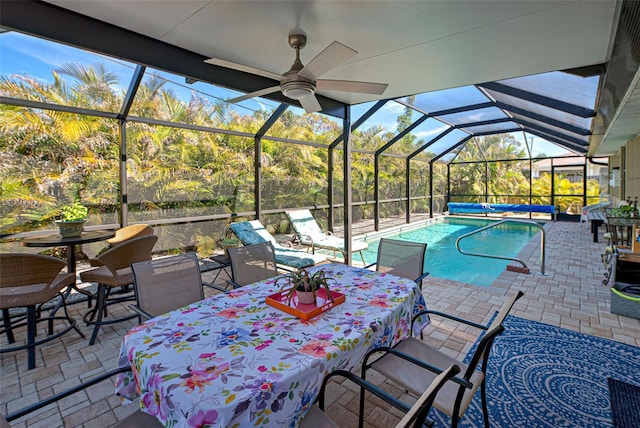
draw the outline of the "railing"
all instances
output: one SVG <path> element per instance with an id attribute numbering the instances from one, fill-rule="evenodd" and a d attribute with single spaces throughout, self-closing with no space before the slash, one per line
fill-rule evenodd
<path id="1" fill-rule="evenodd" d="M 462 235 L 456 240 L 456 247 L 459 252 L 465 255 L 515 261 L 519 263 L 528 271 L 529 269 L 525 262 L 517 258 L 479 253 L 472 253 L 462 250 L 459 245 L 460 241 L 465 238 L 505 223 L 522 223 L 531 225 L 537 227 L 541 230 L 541 260 L 540 275 L 546 275 L 545 270 L 545 231 L 543 226 L 532 220 L 527 220 L 505 219 L 497 222 Z"/>

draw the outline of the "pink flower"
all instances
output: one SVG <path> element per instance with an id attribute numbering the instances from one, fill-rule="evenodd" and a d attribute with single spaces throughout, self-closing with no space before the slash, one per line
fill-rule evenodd
<path id="1" fill-rule="evenodd" d="M 331 334 L 319 334 L 314 337 L 320 340 L 329 340 L 334 336 Z"/>
<path id="2" fill-rule="evenodd" d="M 209 411 L 198 410 L 198 412 L 188 418 L 189 426 L 199 428 L 203 428 L 211 425 L 217 421 L 218 413 L 214 410 L 207 410 Z"/>
<path id="3" fill-rule="evenodd" d="M 226 293 L 226 296 L 233 298 L 241 297 L 249 292 L 249 290 L 246 290 L 240 289 L 238 290 L 233 290 Z"/>
<path id="4" fill-rule="evenodd" d="M 266 381 L 262 383 L 261 383 L 259 387 L 257 388 L 262 392 L 264 392 L 271 391 L 273 384 L 274 383 Z"/>
<path id="5" fill-rule="evenodd" d="M 271 340 L 266 340 L 261 344 L 255 347 L 256 350 L 262 350 L 268 347 L 273 341 Z"/>
<path id="6" fill-rule="evenodd" d="M 141 399 L 147 411 L 150 415 L 155 416 L 162 421 L 166 420 L 168 415 L 167 410 L 163 404 L 162 397 L 164 394 L 164 390 L 162 386 L 163 380 L 160 375 L 154 374 L 147 386 L 149 387 Z"/>
<path id="7" fill-rule="evenodd" d="M 199 358 L 202 359 L 208 359 L 213 357 L 217 354 L 215 352 L 213 353 L 204 353 L 199 355 Z"/>
<path id="8" fill-rule="evenodd" d="M 280 318 L 276 317 L 268 317 L 261 320 L 256 321 L 253 323 L 253 327 L 258 330 L 263 330 L 267 332 L 276 332 L 280 330 L 284 323 Z"/>
<path id="9" fill-rule="evenodd" d="M 300 348 L 299 352 L 303 354 L 309 355 L 313 357 L 320 358 L 326 357 L 327 353 L 332 351 L 337 350 L 337 347 L 332 345 L 332 343 L 328 341 L 318 340 L 312 340 Z"/>
<path id="10" fill-rule="evenodd" d="M 228 308 L 220 311 L 216 314 L 218 315 L 225 318 L 230 319 L 234 319 L 239 317 L 239 315 L 245 313 L 244 309 L 240 308 Z"/>
<path id="11" fill-rule="evenodd" d="M 200 393 L 202 392 L 205 386 L 209 384 L 223 373 L 229 370 L 229 363 L 222 358 L 212 358 L 214 359 L 200 361 L 190 367 L 189 376 L 185 378 L 180 385 L 187 388 L 187 393 L 194 392 L 197 388 Z"/>
<path id="12" fill-rule="evenodd" d="M 372 299 L 367 303 L 371 306 L 372 306 L 383 308 L 388 308 L 390 307 L 389 302 L 387 298 L 383 298 L 379 297 L 377 298 Z"/>
<path id="13" fill-rule="evenodd" d="M 364 289 L 369 289 L 373 287 L 374 286 L 374 282 L 372 281 L 363 281 L 365 282 L 357 283 L 356 286 L 357 288 Z"/>

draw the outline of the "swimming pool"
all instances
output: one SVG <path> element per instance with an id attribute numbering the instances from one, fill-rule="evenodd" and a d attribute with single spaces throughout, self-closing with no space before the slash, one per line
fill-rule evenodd
<path id="1" fill-rule="evenodd" d="M 518 264 L 510 261 L 465 255 L 460 253 L 455 246 L 455 241 L 459 236 L 497 221 L 492 220 L 446 217 L 443 221 L 439 221 L 421 228 L 387 236 L 396 239 L 423 242 L 428 243 L 425 264 L 425 269 L 432 276 L 464 282 L 482 286 L 489 286 L 506 268 L 508 264 Z M 539 230 L 536 226 L 524 224 L 507 223 L 477 234 L 462 241 L 460 245 L 462 250 L 469 252 L 515 257 Z M 379 239 L 368 241 L 369 247 L 363 254 L 367 263 L 372 263 L 376 260 Z"/>

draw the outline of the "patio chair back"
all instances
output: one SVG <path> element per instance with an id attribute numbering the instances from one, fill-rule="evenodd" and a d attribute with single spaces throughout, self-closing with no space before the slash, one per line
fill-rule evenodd
<path id="1" fill-rule="evenodd" d="M 462 363 L 441 350 L 431 346 L 426 342 L 411 336 L 401 341 L 393 348 L 381 351 L 372 349 L 365 357 L 362 368 L 364 374 L 370 367 L 418 397 L 434 379 L 429 367 L 443 368 L 453 364 L 459 365 L 461 369 L 461 376 L 446 384 L 435 398 L 434 407 L 452 418 L 452 426 L 456 426 L 465 413 L 478 389 L 480 389 L 485 426 L 489 426 L 485 382 L 489 356 L 495 338 L 504 331 L 503 323 L 516 301 L 523 296 L 523 292 L 519 291 L 506 301 L 490 325 L 486 326 L 445 313 L 427 310 L 415 315 L 414 320 L 424 314 L 446 318 L 478 328 L 485 332 L 479 340 L 468 364 Z M 383 356 L 369 363 L 369 357 L 385 351 Z M 364 398 L 361 393 L 361 407 L 364 407 Z"/>
<path id="2" fill-rule="evenodd" d="M 505 302 L 496 316 L 488 327 L 483 337 L 479 340 L 478 345 L 464 374 L 464 379 L 471 379 L 473 373 L 482 361 L 483 367 L 483 372 L 488 360 L 490 351 L 495 338 L 503 332 L 504 328 L 503 324 L 507 316 L 510 312 L 516 301 L 524 295 L 523 291 L 519 291 Z"/>
<path id="3" fill-rule="evenodd" d="M 8 423 L 35 412 L 40 409 L 62 400 L 81 391 L 86 395 L 91 395 L 87 389 L 107 380 L 110 378 L 131 370 L 130 366 L 113 370 L 97 376 L 40 401 L 27 407 L 13 412 L 5 416 L 0 415 L 0 428 L 11 428 Z M 158 428 L 163 426 L 156 417 L 148 414 L 138 409 L 111 427 L 113 428 L 131 428 L 135 427 Z M 88 414 L 91 410 L 90 406 L 78 412 L 89 419 Z M 20 426 L 24 426 L 24 422 L 20 422 Z M 106 384 L 105 391 L 109 388 Z M 111 385 L 112 390 L 114 385 Z"/>
<path id="4" fill-rule="evenodd" d="M 137 306 L 147 316 L 154 317 L 188 305 L 204 298 L 201 276 L 198 259 L 195 252 L 188 253 L 135 263 L 131 265 L 134 277 L 134 283 Z"/>
<path id="5" fill-rule="evenodd" d="M 614 249 L 629 249 L 632 247 L 633 233 L 633 220 L 629 218 L 619 217 L 607 217 L 607 229 L 610 235 L 611 243 Z"/>
<path id="6" fill-rule="evenodd" d="M 355 387 L 360 387 L 362 393 L 367 391 L 388 404 L 406 413 L 395 428 L 420 428 L 427 423 L 427 417 L 436 396 L 446 382 L 460 372 L 459 366 L 454 364 L 437 375 L 428 387 L 408 410 L 404 403 L 392 395 L 387 393 L 374 384 L 370 383 L 354 374 L 345 370 L 336 370 L 325 376 L 317 399 L 318 404 L 312 406 L 299 424 L 299 428 L 338 428 L 338 426 L 324 411 L 325 407 L 327 384 L 336 377 L 342 377 L 346 379 L 341 384 L 353 383 Z M 358 415 L 359 424 L 363 426 L 365 417 L 364 408 L 360 408 Z"/>
<path id="7" fill-rule="evenodd" d="M 133 225 L 129 225 L 122 228 L 116 230 L 114 238 L 107 239 L 107 243 L 111 246 L 117 245 L 121 243 L 140 236 L 144 236 L 153 235 L 153 229 L 151 226 L 144 224 L 135 224 Z"/>
<path id="8" fill-rule="evenodd" d="M 461 371 L 459 366 L 454 364 L 444 370 L 437 376 L 436 376 L 427 389 L 418 399 L 397 425 L 395 428 L 419 428 L 423 426 L 427 423 L 427 417 L 430 410 L 438 393 L 445 383 Z"/>
<path id="9" fill-rule="evenodd" d="M 381 238 L 379 244 L 377 257 L 376 270 L 380 272 L 390 273 L 399 276 L 414 280 L 422 275 L 424 271 L 424 263 L 426 255 L 427 244 L 423 243 L 385 238 Z"/>
<path id="10" fill-rule="evenodd" d="M 263 243 L 228 249 L 228 253 L 231 263 L 232 275 L 232 279 L 236 286 L 242 286 L 273 277 L 278 274 L 275 257 L 275 253 L 273 245 L 269 242 L 263 242 Z"/>
<path id="11" fill-rule="evenodd" d="M 130 264 L 151 260 L 153 248 L 158 239 L 155 234 L 133 238 L 111 248 L 90 261 L 95 268 L 80 273 L 81 280 L 85 282 L 94 282 L 98 284 L 97 299 L 96 307 L 83 316 L 84 323 L 95 326 L 89 342 L 90 346 L 94 344 L 101 325 L 108 325 L 128 320 L 139 316 L 139 314 L 127 314 L 118 318 L 106 319 L 108 306 L 126 301 L 135 299 L 134 295 L 126 294 L 116 295 L 110 291 L 116 287 L 123 287 L 123 291 L 127 291 L 129 285 L 134 283 L 134 279 Z"/>

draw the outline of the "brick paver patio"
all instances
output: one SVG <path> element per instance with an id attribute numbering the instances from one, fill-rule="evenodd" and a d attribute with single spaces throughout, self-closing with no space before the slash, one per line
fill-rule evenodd
<path id="1" fill-rule="evenodd" d="M 604 268 L 599 258 L 605 243 L 594 243 L 588 225 L 556 222 L 546 225 L 547 276 L 539 275 L 540 261 L 539 237 L 532 240 L 519 256 L 531 267 L 532 274 L 527 275 L 506 271 L 488 288 L 431 277 L 424 281 L 423 292 L 429 308 L 449 312 L 485 323 L 502 304 L 506 295 L 522 289 L 526 294 L 516 304 L 512 313 L 518 316 L 634 345 L 640 347 L 640 320 L 610 314 L 609 289 L 602 285 Z M 2 354 L 0 370 L 0 412 L 7 414 L 59 392 L 80 382 L 116 367 L 121 338 L 134 324 L 135 320 L 103 327 L 94 346 L 89 346 L 87 340 L 72 332 L 37 349 L 37 368 L 26 370 L 26 351 Z M 107 381 L 14 422 L 12 427 L 102 427 L 109 426 L 136 409 L 136 405 L 122 406 L 111 382 Z M 352 385 L 334 383 L 329 390 L 329 413 L 341 427 L 354 427 L 357 422 L 357 391 Z M 425 331 L 427 341 L 446 348 L 452 355 L 462 357 L 474 341 L 470 330 L 443 328 L 437 331 L 435 323 Z M 389 427 L 398 422 L 400 414 L 379 400 L 370 399 L 365 410 L 367 427 Z M 86 309 L 86 303 L 78 303 L 70 306 L 72 314 L 87 337 L 92 330 L 79 320 Z M 386 383 L 385 389 L 401 396 L 402 392 L 380 378 L 373 378 L 376 383 Z M 129 310 L 125 307 L 112 306 L 109 310 L 115 314 Z M 207 295 L 217 292 L 205 286 Z M 227 278 L 221 273 L 218 283 Z M 22 329 L 16 339 L 21 340 Z"/>

